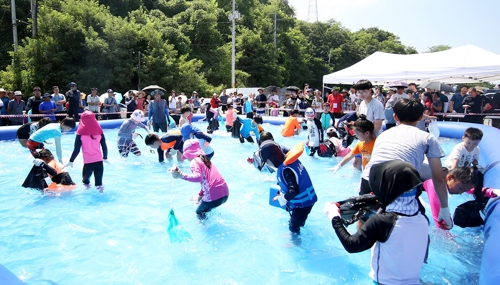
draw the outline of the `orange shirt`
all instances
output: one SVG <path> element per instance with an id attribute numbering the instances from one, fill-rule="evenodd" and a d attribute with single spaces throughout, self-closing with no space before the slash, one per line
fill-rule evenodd
<path id="1" fill-rule="evenodd" d="M 284 137 L 290 137 L 294 135 L 295 128 L 296 129 L 300 130 L 301 127 L 296 117 L 294 117 L 290 116 L 292 117 L 288 117 L 282 130 L 281 133 Z"/>
<path id="2" fill-rule="evenodd" d="M 376 140 L 375 138 L 368 142 L 359 141 L 356 145 L 351 151 L 352 154 L 361 154 L 362 156 L 362 163 L 363 169 L 364 169 L 370 160 L 372 151 Z"/>

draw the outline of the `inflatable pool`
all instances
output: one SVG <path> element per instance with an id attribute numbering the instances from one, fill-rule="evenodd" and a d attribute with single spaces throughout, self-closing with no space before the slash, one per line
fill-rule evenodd
<path id="1" fill-rule="evenodd" d="M 450 122 L 438 122 L 441 137 L 455 138 L 460 139 L 465 129 L 469 127 L 481 128 L 485 135 L 479 146 L 481 149 L 481 162 L 486 169 L 485 178 L 485 186 L 493 188 L 500 188 L 500 179 L 498 179 L 500 172 L 500 153 L 495 146 L 496 142 L 500 141 L 500 130 L 489 126 L 474 124 Z M 492 200 L 486 210 L 484 233 L 484 244 L 479 281 L 480 284 L 500 284 L 500 264 L 496 261 L 500 255 L 496 241 L 500 239 L 500 226 L 498 222 L 500 218 L 500 212 L 499 199 Z M 15 140 L 18 126 L 0 128 L 0 140 Z M 122 124 L 123 120 L 118 120 L 100 121 L 101 126 L 106 129 L 116 129 Z M 8 278 L 12 278 L 12 274 L 5 268 L 0 266 L 0 284 L 16 284 L 12 282 L 5 283 Z M 282 117 L 264 117 L 264 122 L 275 125 L 283 125 L 286 119 Z M 196 114 L 193 118 L 194 123 L 204 118 L 204 114 Z"/>

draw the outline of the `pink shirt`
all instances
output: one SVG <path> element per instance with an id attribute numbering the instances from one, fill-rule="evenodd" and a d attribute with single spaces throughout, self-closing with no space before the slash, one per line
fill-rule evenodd
<path id="1" fill-rule="evenodd" d="M 90 138 L 92 137 L 88 135 L 82 135 L 81 138 L 82 144 L 82 148 L 84 164 L 87 164 L 96 162 L 103 161 L 103 155 L 100 148 L 101 135 L 93 135 L 94 139 Z"/>
<path id="2" fill-rule="evenodd" d="M 431 207 L 432 216 L 436 227 L 439 228 L 438 217 L 440 209 L 440 202 L 436 192 L 433 184 L 432 179 L 430 179 L 423 182 L 423 186 L 426 192 L 427 192 L 429 203 Z M 483 188 L 482 191 L 484 196 L 487 197 L 497 197 L 495 196 L 497 195 L 493 194 L 493 189 L 487 188 Z M 473 194 L 474 190 L 475 189 L 470 190 L 465 193 L 472 194 Z"/>
<path id="3" fill-rule="evenodd" d="M 233 126 L 233 123 L 235 119 L 235 115 L 233 110 L 231 109 L 232 110 L 228 110 L 226 114 L 226 125 L 231 126 Z"/>
<path id="4" fill-rule="evenodd" d="M 185 180 L 192 182 L 201 182 L 201 189 L 198 195 L 202 196 L 202 201 L 209 202 L 217 200 L 223 197 L 228 196 L 228 187 L 225 181 L 218 171 L 214 164 L 212 163 L 210 168 L 207 167 L 199 157 L 195 157 L 190 163 L 190 168 L 193 174 L 184 174 L 182 178 Z"/>
<path id="5" fill-rule="evenodd" d="M 343 141 L 337 138 L 333 137 L 329 139 L 335 146 L 337 154 L 337 157 L 344 157 L 351 152 L 351 150 L 348 146 L 347 148 L 343 147 L 342 142 Z"/>

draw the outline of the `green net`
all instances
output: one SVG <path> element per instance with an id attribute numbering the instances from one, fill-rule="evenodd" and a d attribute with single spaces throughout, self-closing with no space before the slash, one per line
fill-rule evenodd
<path id="1" fill-rule="evenodd" d="M 192 239 L 190 235 L 183 227 L 179 222 L 175 215 L 175 213 L 173 209 L 171 209 L 168 216 L 168 221 L 167 232 L 169 236 L 171 244 L 172 243 L 176 242 L 178 243 L 182 242 L 189 241 Z"/>

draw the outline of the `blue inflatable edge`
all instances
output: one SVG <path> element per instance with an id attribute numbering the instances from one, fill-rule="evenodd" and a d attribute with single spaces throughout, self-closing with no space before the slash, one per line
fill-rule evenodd
<path id="1" fill-rule="evenodd" d="M 441 137 L 461 139 L 466 128 L 473 127 L 483 130 L 484 135 L 479 145 L 481 152 L 481 164 L 486 168 L 484 184 L 487 187 L 500 189 L 500 155 L 496 142 L 500 142 L 500 130 L 486 125 L 454 122 L 438 122 Z M 494 199 L 486 208 L 487 215 L 485 219 L 484 236 L 484 247 L 481 265 L 479 284 L 500 284 L 500 262 L 498 262 L 498 256 L 500 256 L 500 249 L 495 242 L 500 240 L 500 212 L 499 199 Z M 19 126 L 0 127 L 0 140 L 12 140 L 16 139 L 16 132 Z M 103 129 L 114 129 L 119 128 L 125 119 L 117 119 L 119 120 L 98 121 Z M 275 125 L 283 125 L 287 118 L 281 117 L 273 117 L 263 116 L 263 122 Z M 194 122 L 202 120 L 205 116 L 204 114 L 195 114 L 192 119 Z M 0 280 L 7 276 L 2 269 L 0 276 Z M 274 190 L 272 187 L 270 190 L 270 196 Z M 271 202 L 272 198 L 270 197 L 270 205 L 276 206 Z"/>

